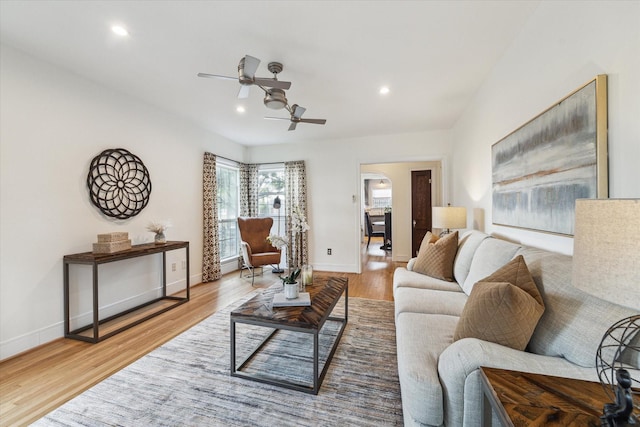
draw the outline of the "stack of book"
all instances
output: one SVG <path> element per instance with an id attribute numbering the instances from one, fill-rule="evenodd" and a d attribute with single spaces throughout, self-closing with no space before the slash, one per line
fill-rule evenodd
<path id="1" fill-rule="evenodd" d="M 128 232 L 111 232 L 113 233 L 99 234 L 97 243 L 93 243 L 93 253 L 111 253 L 131 249 L 131 241 L 128 237 Z"/>

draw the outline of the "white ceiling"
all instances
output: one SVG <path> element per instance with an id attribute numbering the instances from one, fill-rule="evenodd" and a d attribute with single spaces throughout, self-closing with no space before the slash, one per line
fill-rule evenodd
<path id="1" fill-rule="evenodd" d="M 152 1 L 0 1 L 1 42 L 27 52 L 101 84 L 184 117 L 202 127 L 246 146 L 448 129 L 452 127 L 481 84 L 540 2 L 536 1 Z M 327 125 L 299 124 L 296 131 L 287 131 L 289 122 L 264 120 L 264 115 L 289 117 L 285 110 L 271 111 L 262 105 L 263 91 L 253 86 L 249 99 L 237 100 L 238 82 L 196 77 L 198 72 L 236 76 L 238 61 L 247 53 L 262 60 L 256 76 L 271 77 L 266 64 L 271 61 L 283 62 L 284 70 L 277 78 L 293 83 L 287 95 L 290 104 L 296 103 L 306 108 L 305 118 L 327 118 Z M 129 38 L 119 38 L 109 30 L 117 22 L 129 29 Z M 377 93 L 380 85 L 389 85 L 391 92 L 383 97 Z M 248 111 L 241 116 L 234 109 L 242 103 Z"/>

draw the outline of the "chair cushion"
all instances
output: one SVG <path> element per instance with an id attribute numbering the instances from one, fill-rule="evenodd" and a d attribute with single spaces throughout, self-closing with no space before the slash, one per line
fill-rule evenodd
<path id="1" fill-rule="evenodd" d="M 426 234 L 421 245 L 417 258 L 413 266 L 413 271 L 436 278 L 448 281 L 453 281 L 453 265 L 458 247 L 458 232 L 456 231 L 438 239 L 430 232 Z"/>

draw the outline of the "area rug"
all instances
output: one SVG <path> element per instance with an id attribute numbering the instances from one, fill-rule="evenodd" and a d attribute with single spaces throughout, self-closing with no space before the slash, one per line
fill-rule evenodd
<path id="1" fill-rule="evenodd" d="M 229 312 L 246 299 L 241 300 L 213 315 L 137 361 L 78 396 L 34 423 L 39 426 L 345 426 L 402 425 L 402 412 L 397 367 L 393 302 L 350 298 L 348 323 L 318 395 L 314 395 L 230 376 Z M 251 369 L 288 367 L 287 374 L 293 381 L 306 376 L 310 365 L 306 361 L 307 345 L 304 334 L 286 335 L 290 333 L 283 330 L 252 364 Z M 248 351 L 265 333 L 265 329 L 246 325 L 238 325 L 238 354 Z M 332 332 L 330 324 L 335 322 L 328 322 L 322 333 L 328 346 Z M 333 312 L 342 314 L 342 300 Z"/>

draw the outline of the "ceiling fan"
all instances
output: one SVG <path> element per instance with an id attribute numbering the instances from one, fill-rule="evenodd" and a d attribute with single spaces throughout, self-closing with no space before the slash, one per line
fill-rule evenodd
<path id="1" fill-rule="evenodd" d="M 319 124 L 323 125 L 326 123 L 326 119 L 303 119 L 301 116 L 305 113 L 306 109 L 296 104 L 291 107 L 285 104 L 285 107 L 290 114 L 290 118 L 269 117 L 265 117 L 265 119 L 276 120 L 289 120 L 291 123 L 288 130 L 290 131 L 295 130 L 298 123 L 306 123 Z"/>
<path id="2" fill-rule="evenodd" d="M 238 80 L 241 85 L 240 90 L 238 94 L 238 98 L 247 98 L 249 94 L 250 85 L 257 85 L 266 92 L 265 87 L 280 90 L 284 93 L 283 89 L 289 89 L 292 83 L 277 80 L 277 75 L 283 68 L 281 63 L 274 62 L 268 63 L 268 69 L 274 74 L 274 78 L 268 78 L 254 77 L 261 60 L 246 54 L 240 61 L 238 67 L 238 78 L 213 74 L 201 73 L 196 74 L 200 77 L 224 79 L 229 80 Z"/>

